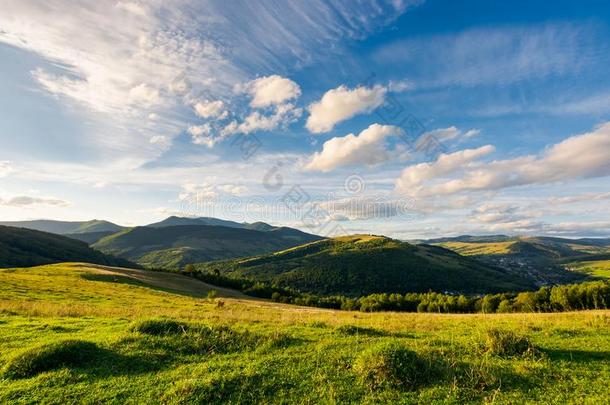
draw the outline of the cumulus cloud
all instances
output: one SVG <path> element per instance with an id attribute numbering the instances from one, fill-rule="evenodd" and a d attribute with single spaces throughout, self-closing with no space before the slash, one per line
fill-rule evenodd
<path id="1" fill-rule="evenodd" d="M 237 90 L 248 93 L 251 97 L 250 107 L 259 108 L 282 104 L 290 100 L 298 98 L 301 94 L 301 90 L 299 85 L 290 79 L 282 77 L 278 75 L 265 76 L 251 81 L 242 86 L 238 86 Z"/>
<path id="2" fill-rule="evenodd" d="M 441 154 L 435 162 L 422 163 L 408 167 L 404 170 L 396 183 L 396 187 L 398 191 L 408 194 L 423 194 L 424 192 L 422 185 L 425 181 L 432 180 L 438 177 L 446 175 L 458 170 L 464 166 L 470 165 L 473 161 L 482 156 L 492 153 L 495 149 L 492 145 L 487 145 L 476 149 L 468 149 L 448 154 Z"/>
<path id="3" fill-rule="evenodd" d="M 193 143 L 199 145 L 204 145 L 211 148 L 215 145 L 218 139 L 213 137 L 212 133 L 213 129 L 210 123 L 205 123 L 201 125 L 191 126 L 186 131 L 191 135 Z"/>
<path id="4" fill-rule="evenodd" d="M 479 223 L 492 224 L 491 226 L 497 225 L 503 227 L 509 227 L 515 224 L 519 224 L 521 226 L 526 223 L 534 224 L 533 223 L 532 219 L 541 215 L 539 212 L 526 211 L 521 207 L 515 204 L 495 203 L 484 203 L 473 210 L 469 218 L 470 221 Z"/>
<path id="5" fill-rule="evenodd" d="M 548 183 L 581 178 L 601 177 L 610 175 L 610 123 L 605 123 L 591 132 L 569 138 L 548 148 L 538 156 L 525 156 L 512 159 L 481 162 L 475 160 L 495 150 L 489 145 L 476 149 L 471 149 L 449 154 L 442 154 L 436 161 L 407 167 L 396 182 L 397 190 L 410 195 L 428 196 L 435 195 L 445 195 L 469 191 L 495 190 L 517 186 Z"/>
<path id="6" fill-rule="evenodd" d="M 368 87 L 360 86 L 354 89 L 350 89 L 342 85 L 340 87 L 327 91 L 319 101 L 311 104 L 308 108 L 310 115 L 307 120 L 306 124 L 306 128 L 313 133 L 323 133 L 332 130 L 335 125 L 340 122 L 348 119 L 358 114 L 370 112 L 382 105 L 384 102 L 387 88 L 383 86 L 377 85 L 373 87 Z"/>
<path id="7" fill-rule="evenodd" d="M 272 112 L 268 114 L 258 111 L 254 111 L 245 117 L 242 122 L 232 121 L 220 131 L 222 137 L 238 133 L 247 134 L 258 131 L 270 131 L 280 127 L 284 127 L 296 121 L 302 115 L 302 109 L 290 103 L 275 105 Z"/>
<path id="8" fill-rule="evenodd" d="M 197 115 L 203 118 L 216 118 L 222 116 L 225 112 L 225 103 L 221 100 L 212 101 L 206 100 L 202 100 L 196 102 L 193 107 Z"/>
<path id="9" fill-rule="evenodd" d="M 391 155 L 385 146 L 387 137 L 397 135 L 403 132 L 400 128 L 389 125 L 372 124 L 366 129 L 362 131 L 358 135 L 350 134 L 343 137 L 336 137 L 329 140 L 324 143 L 321 152 L 316 152 L 305 167 L 311 170 L 318 170 L 326 172 L 342 166 L 357 165 L 363 164 L 368 165 L 378 164 L 389 160 Z"/>
<path id="10" fill-rule="evenodd" d="M 70 203 L 64 200 L 49 197 L 49 198 L 42 197 L 22 196 L 16 196 L 10 198 L 4 199 L 0 199 L 0 205 L 12 207 L 26 207 L 36 205 L 48 205 L 62 207 L 66 207 L 70 205 Z"/>

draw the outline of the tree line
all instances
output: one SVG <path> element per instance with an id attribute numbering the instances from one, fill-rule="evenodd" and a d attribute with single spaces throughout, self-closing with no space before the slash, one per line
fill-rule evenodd
<path id="1" fill-rule="evenodd" d="M 425 293 L 379 293 L 356 298 L 338 295 L 322 296 L 306 293 L 246 278 L 236 278 L 224 276 L 217 272 L 200 272 L 187 265 L 182 272 L 210 284 L 239 290 L 248 295 L 272 300 L 276 302 L 305 306 L 367 312 L 389 311 L 435 313 L 499 313 L 522 312 L 553 312 L 598 309 L 610 309 L 610 283 L 606 281 L 593 281 L 576 284 L 545 286 L 536 291 L 490 294 L 474 296 L 431 292 Z"/>

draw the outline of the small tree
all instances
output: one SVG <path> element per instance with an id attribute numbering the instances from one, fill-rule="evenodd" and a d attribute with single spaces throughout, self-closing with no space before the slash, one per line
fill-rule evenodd
<path id="1" fill-rule="evenodd" d="M 183 271 L 188 274 L 191 274 L 195 272 L 195 268 L 193 264 L 188 264 L 184 267 Z"/>

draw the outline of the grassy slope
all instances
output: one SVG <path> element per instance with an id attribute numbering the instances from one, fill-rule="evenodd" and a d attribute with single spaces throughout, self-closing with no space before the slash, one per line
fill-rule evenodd
<path id="1" fill-rule="evenodd" d="M 207 264 L 198 268 L 207 271 L 218 270 L 222 273 L 244 277 L 250 277 L 307 292 L 324 295 L 337 294 L 360 296 L 380 292 L 404 292 L 451 291 L 476 293 L 520 290 L 533 287 L 528 281 L 517 276 L 510 276 L 501 270 L 490 267 L 442 248 L 426 245 L 413 245 L 382 237 L 362 235 L 320 241 L 268 255 L 242 260 Z"/>
<path id="2" fill-rule="evenodd" d="M 569 268 L 574 271 L 581 272 L 592 276 L 601 278 L 610 279 L 610 260 L 601 260 L 599 261 L 587 261 L 570 263 L 565 266 Z"/>
<path id="3" fill-rule="evenodd" d="M 246 402 L 275 403 L 390 402 L 413 403 L 449 402 L 458 403 L 492 401 L 499 403 L 543 402 L 548 403 L 583 402 L 604 403 L 610 395 L 610 312 L 592 312 L 557 314 L 455 315 L 380 313 L 375 314 L 340 312 L 226 298 L 223 303 L 150 289 L 138 284 L 95 280 L 84 267 L 55 265 L 28 269 L 0 270 L 0 364 L 4 364 L 26 349 L 67 339 L 80 339 L 96 343 L 100 349 L 95 362 L 67 366 L 22 379 L 0 379 L 0 403 L 37 402 L 60 403 L 85 402 L 207 403 Z M 435 377 L 413 390 L 401 391 L 385 388 L 373 391 L 365 387 L 352 366 L 360 354 L 379 342 L 398 342 L 420 354 L 440 358 L 452 375 Z M 213 326 L 226 325 L 235 331 L 266 337 L 269 343 L 250 350 L 236 349 L 225 354 L 222 349 L 200 352 L 187 334 L 152 336 L 132 331 L 130 326 L 136 319 L 160 316 Z M 488 329 L 493 327 L 514 330 L 529 337 L 542 353 L 536 357 L 501 357 L 481 354 L 478 347 Z"/>
<path id="4" fill-rule="evenodd" d="M 0 267 L 29 266 L 69 261 L 84 261 L 101 264 L 123 266 L 128 266 L 132 264 L 125 260 L 106 255 L 89 247 L 86 243 L 66 237 L 54 234 L 32 230 L 19 228 L 0 226 Z"/>
<path id="5" fill-rule="evenodd" d="M 496 255 L 519 254 L 541 255 L 551 258 L 558 258 L 588 254 L 601 254 L 610 252 L 610 247 L 601 245 L 597 245 L 586 240 L 582 241 L 556 238 L 538 237 L 522 237 L 504 241 L 488 241 L 484 240 L 467 242 L 463 241 L 450 241 L 434 243 L 455 251 L 463 255 L 469 256 L 484 255 Z"/>
<path id="6" fill-rule="evenodd" d="M 99 250 L 135 261 L 147 267 L 152 267 L 176 269 L 187 264 L 249 256 L 283 249 L 303 243 L 319 239 L 319 237 L 294 230 L 287 229 L 267 232 L 219 226 L 195 225 L 184 225 L 158 228 L 144 227 L 138 227 L 127 230 L 105 237 L 92 246 Z"/>

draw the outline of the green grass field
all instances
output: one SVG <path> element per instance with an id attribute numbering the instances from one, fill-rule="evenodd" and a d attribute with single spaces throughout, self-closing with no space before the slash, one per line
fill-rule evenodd
<path id="1" fill-rule="evenodd" d="M 439 245 L 451 250 L 455 251 L 465 256 L 480 255 L 510 254 L 509 247 L 515 243 L 515 241 L 508 241 L 504 242 L 488 242 L 484 243 L 464 242 L 449 242 L 439 243 Z"/>
<path id="2" fill-rule="evenodd" d="M 69 264 L 0 270 L 0 403 L 8 403 L 346 403 L 607 403 L 610 393 L 610 311 L 547 314 L 457 315 L 390 313 L 361 313 L 298 307 L 247 299 L 229 291 L 220 290 L 216 299 L 204 298 L 211 287 L 187 278 L 165 279 L 163 273 L 132 274 L 84 265 Z"/>
<path id="3" fill-rule="evenodd" d="M 581 272 L 592 276 L 601 278 L 610 279 L 610 260 L 601 260 L 599 261 L 586 261 L 570 263 L 565 266 L 575 271 Z"/>

